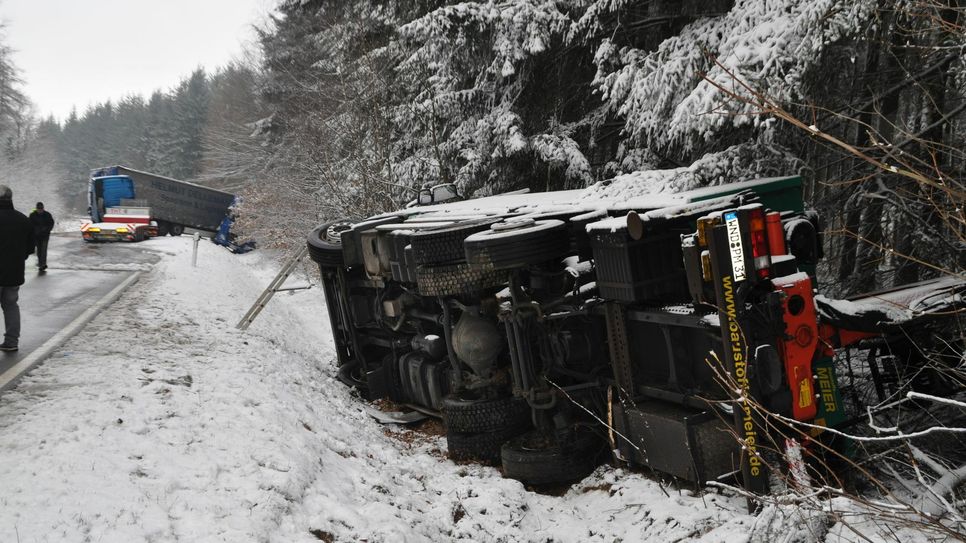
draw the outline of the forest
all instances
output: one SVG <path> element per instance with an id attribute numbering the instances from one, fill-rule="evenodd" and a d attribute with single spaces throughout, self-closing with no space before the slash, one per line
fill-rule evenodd
<path id="1" fill-rule="evenodd" d="M 80 213 L 89 169 L 115 163 L 240 192 L 245 198 L 243 224 L 265 242 L 290 243 L 321 220 L 347 214 L 356 219 L 406 203 L 421 186 L 454 181 L 467 198 L 527 187 L 539 191 L 610 184 L 647 187 L 651 178 L 669 191 L 775 175 L 802 174 L 808 201 L 826 218 L 826 281 L 842 292 L 867 291 L 941 274 L 962 272 L 963 222 L 963 8 L 947 0 L 671 1 L 590 0 L 485 2 L 368 1 L 342 2 L 289 0 L 279 3 L 271 21 L 258 26 L 259 42 L 249 61 L 237 62 L 210 73 L 194 71 L 168 89 L 94 105 L 61 121 L 32 117 L 10 48 L 0 49 L 0 124 L 6 168 L 15 174 L 62 180 L 53 190 Z"/>
<path id="2" fill-rule="evenodd" d="M 119 164 L 237 192 L 244 198 L 238 210 L 240 227 L 263 246 L 296 246 L 317 223 L 340 218 L 356 219 L 402 206 L 423 186 L 453 182 L 468 199 L 524 188 L 536 191 L 575 189 L 630 196 L 655 191 L 677 191 L 771 176 L 802 175 L 806 199 L 824 220 L 824 261 L 818 275 L 824 292 L 837 296 L 885 289 L 939 276 L 966 277 L 966 153 L 966 6 L 959 0 L 523 0 L 467 2 L 423 0 L 281 0 L 269 21 L 257 24 L 258 42 L 250 57 L 210 72 L 198 70 L 152 94 L 97 104 L 62 120 L 34 117 L 10 48 L 0 46 L 0 165 L 10 179 L 48 178 L 59 182 L 41 189 L 82 215 L 89 169 Z M 963 494 L 951 491 L 966 479 L 962 442 L 963 403 L 959 400 L 919 422 L 955 428 L 933 442 L 941 452 L 926 452 L 908 443 L 869 446 L 868 457 L 885 462 L 898 484 L 938 489 L 923 508 L 963 519 Z M 966 361 L 960 348 L 937 353 L 950 398 L 962 398 L 966 385 Z M 927 484 L 919 468 L 932 470 Z"/>

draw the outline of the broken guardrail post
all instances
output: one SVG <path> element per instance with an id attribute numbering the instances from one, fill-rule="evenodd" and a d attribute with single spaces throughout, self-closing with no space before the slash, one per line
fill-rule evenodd
<path id="1" fill-rule="evenodd" d="M 282 285 L 307 253 L 307 246 L 303 245 L 300 249 L 295 252 L 284 264 L 280 271 L 235 327 L 245 331 L 277 291 L 288 289 L 281 289 Z"/>
<path id="2" fill-rule="evenodd" d="M 200 233 L 196 232 L 193 235 L 193 239 L 192 262 L 192 267 L 197 267 L 197 260 L 198 246 L 200 239 Z"/>

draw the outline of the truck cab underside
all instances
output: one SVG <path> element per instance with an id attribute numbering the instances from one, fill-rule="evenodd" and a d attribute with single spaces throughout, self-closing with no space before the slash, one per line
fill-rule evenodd
<path id="1" fill-rule="evenodd" d="M 963 281 L 953 280 L 919 288 L 934 304 L 914 310 L 904 322 L 850 329 L 856 308 L 818 295 L 814 267 L 821 256 L 820 223 L 802 204 L 798 177 L 746 182 L 676 194 L 620 200 L 578 198 L 579 192 L 509 195 L 411 208 L 357 222 L 335 221 L 321 225 L 309 235 L 309 252 L 320 269 L 341 379 L 371 399 L 386 398 L 443 417 L 450 457 L 501 464 L 506 475 L 530 484 L 565 482 L 584 476 L 606 457 L 699 483 L 733 475 L 751 492 L 767 493 L 769 459 L 789 446 L 806 447 L 827 427 L 848 422 L 842 407 L 836 352 L 869 341 L 890 342 L 890 330 L 910 334 L 926 321 L 942 327 L 962 304 Z"/>

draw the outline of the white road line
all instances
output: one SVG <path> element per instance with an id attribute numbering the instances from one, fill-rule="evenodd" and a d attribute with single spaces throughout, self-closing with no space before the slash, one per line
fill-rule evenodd
<path id="1" fill-rule="evenodd" d="M 109 305 L 115 301 L 129 287 L 140 278 L 141 272 L 137 271 L 133 273 L 120 284 L 83 312 L 66 326 L 23 359 L 13 366 L 0 376 L 0 392 L 10 389 L 26 373 L 46 360 L 53 351 L 64 344 Z"/>
<path id="2" fill-rule="evenodd" d="M 87 271 L 110 272 L 125 272 L 146 271 L 150 270 L 152 266 L 151 264 L 138 265 L 119 265 L 116 267 L 112 268 L 110 264 L 98 267 L 72 266 L 49 266 L 46 270 L 71 271 Z"/>

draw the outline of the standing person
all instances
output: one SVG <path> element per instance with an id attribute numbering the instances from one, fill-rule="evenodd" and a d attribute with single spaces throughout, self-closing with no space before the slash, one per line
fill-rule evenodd
<path id="1" fill-rule="evenodd" d="M 30 221 L 33 225 L 39 269 L 43 271 L 47 269 L 47 251 L 50 234 L 54 225 L 54 220 L 51 214 L 45 210 L 43 202 L 37 202 L 36 207 L 31 213 L 29 217 Z"/>
<path id="2" fill-rule="evenodd" d="M 20 285 L 24 283 L 24 265 L 27 258 L 34 250 L 34 232 L 32 223 L 26 216 L 13 208 L 11 188 L 0 184 L 0 305 L 4 318 L 5 327 L 4 340 L 0 347 L 0 351 L 17 351 L 20 333 L 20 313 L 18 303 Z"/>

